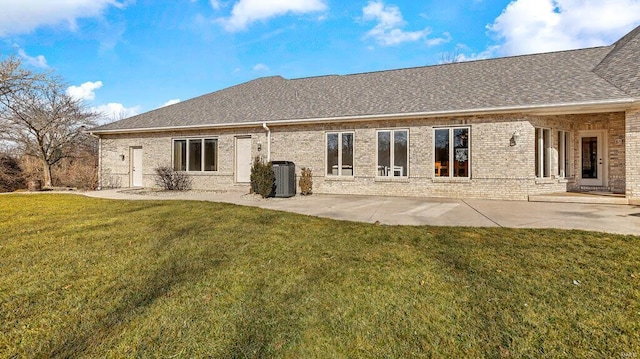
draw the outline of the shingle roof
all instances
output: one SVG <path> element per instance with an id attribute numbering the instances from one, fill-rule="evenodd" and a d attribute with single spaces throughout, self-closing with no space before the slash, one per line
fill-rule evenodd
<path id="1" fill-rule="evenodd" d="M 637 28 L 622 38 L 613 45 L 613 49 L 601 62 L 593 71 L 614 85 L 629 94 L 635 97 L 640 97 L 640 25 Z"/>
<path id="2" fill-rule="evenodd" d="M 622 100 L 632 97 L 640 98 L 638 54 L 639 29 L 612 46 L 521 56 L 348 75 L 335 75 L 286 80 L 279 76 L 261 78 L 96 128 L 91 132 L 152 128 L 166 128 L 190 126 L 223 125 L 291 120 L 317 120 L 357 116 L 373 116 L 414 113 L 435 113 L 502 108 L 546 106 Z M 637 76 L 629 80 L 626 76 L 630 73 Z M 616 70 L 621 65 L 625 70 Z"/>

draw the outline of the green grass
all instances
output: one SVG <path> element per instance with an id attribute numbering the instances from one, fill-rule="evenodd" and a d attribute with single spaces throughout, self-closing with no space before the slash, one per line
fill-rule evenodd
<path id="1" fill-rule="evenodd" d="M 214 203 L 178 201 L 110 201 L 71 195 L 0 195 L 0 357 L 235 357 L 329 358 L 338 357 L 638 357 L 640 353 L 640 238 L 578 231 L 379 226 L 330 220 L 267 210 Z"/>

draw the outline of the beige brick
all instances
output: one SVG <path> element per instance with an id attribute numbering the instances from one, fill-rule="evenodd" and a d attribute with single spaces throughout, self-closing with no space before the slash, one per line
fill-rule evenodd
<path id="1" fill-rule="evenodd" d="M 277 126 L 271 124 L 271 160 L 293 160 L 299 173 L 302 166 L 313 169 L 314 193 L 333 193 L 379 195 L 526 200 L 529 195 L 564 191 L 579 186 L 579 178 L 557 179 L 557 130 L 569 131 L 573 140 L 573 166 L 571 170 L 574 175 L 579 173 L 579 130 L 607 130 L 609 154 L 607 182 L 613 189 L 624 191 L 626 186 L 627 193 L 640 198 L 640 185 L 626 183 L 630 176 L 640 181 L 640 161 L 632 161 L 624 153 L 640 153 L 640 131 L 628 132 L 630 128 L 640 128 L 640 111 L 625 114 L 619 113 L 579 115 L 538 116 L 519 114 L 430 118 L 406 120 L 365 121 L 344 123 Z M 198 173 L 193 175 L 194 189 L 226 190 L 234 186 L 234 137 L 240 135 L 250 135 L 253 140 L 253 156 L 267 156 L 267 137 L 263 128 L 253 128 L 240 130 L 213 130 L 197 132 L 173 132 L 138 135 L 111 135 L 102 137 L 101 165 L 102 186 L 117 185 L 125 187 L 130 186 L 129 155 L 131 146 L 142 146 L 144 155 L 143 164 L 144 186 L 154 187 L 153 167 L 164 164 L 171 164 L 171 144 L 173 138 L 196 136 L 214 136 L 218 138 L 219 154 L 218 160 L 219 170 L 214 173 Z M 450 179 L 434 178 L 433 128 L 442 126 L 469 126 L 471 136 L 471 177 L 467 179 Z M 409 178 L 376 178 L 376 133 L 377 129 L 409 129 Z M 325 135 L 327 131 L 351 131 L 355 133 L 354 176 L 342 178 L 325 175 Z M 552 128 L 553 155 L 552 153 L 552 178 L 535 179 L 535 127 Z M 520 133 L 517 145 L 511 147 L 510 140 L 514 132 Z M 257 150 L 258 143 L 262 143 L 262 152 Z"/>

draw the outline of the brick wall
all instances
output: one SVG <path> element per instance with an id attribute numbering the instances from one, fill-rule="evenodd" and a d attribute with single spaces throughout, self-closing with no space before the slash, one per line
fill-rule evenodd
<path id="1" fill-rule="evenodd" d="M 135 147 L 142 147 L 143 157 L 143 186 L 148 187 L 155 187 L 154 168 L 164 165 L 172 166 L 172 142 L 173 138 L 214 137 L 218 138 L 218 171 L 210 172 L 190 173 L 193 180 L 193 189 L 227 190 L 234 185 L 235 141 L 236 136 L 251 136 L 253 144 L 252 157 L 262 154 L 266 154 L 266 138 L 263 130 L 257 128 L 244 130 L 218 130 L 191 132 L 184 131 L 123 135 L 106 135 L 101 140 L 101 151 L 100 155 L 101 167 L 101 187 L 105 188 L 114 187 L 130 187 L 130 148 Z M 259 142 L 263 144 L 262 151 L 258 151 L 257 146 Z M 120 156 L 124 154 L 124 159 Z"/>
<path id="2" fill-rule="evenodd" d="M 298 175 L 302 166 L 313 169 L 314 193 L 325 193 L 501 199 L 526 200 L 528 195 L 564 191 L 577 185 L 573 178 L 557 179 L 557 130 L 564 130 L 572 134 L 574 153 L 572 174 L 579 173 L 579 153 L 578 132 L 583 129 L 607 129 L 609 134 L 609 150 L 612 155 L 608 164 L 611 183 L 618 187 L 624 187 L 624 146 L 615 141 L 624 131 L 624 113 L 554 116 L 535 116 L 522 114 L 434 118 L 388 121 L 367 121 L 332 124 L 271 126 L 271 160 L 287 160 L 295 162 Z M 219 151 L 218 172 L 193 174 L 195 189 L 226 190 L 234 186 L 234 138 L 238 135 L 251 135 L 253 142 L 253 156 L 262 155 L 266 157 L 267 147 L 266 133 L 261 127 L 243 130 L 216 130 L 197 132 L 178 132 L 155 134 L 105 136 L 102 140 L 102 185 L 108 188 L 110 182 L 119 182 L 122 187 L 129 187 L 129 147 L 143 146 L 144 186 L 153 186 L 153 168 L 161 164 L 171 164 L 171 138 L 195 136 L 217 136 Z M 434 127 L 468 126 L 470 130 L 470 178 L 439 178 L 434 176 Z M 376 131 L 383 129 L 407 129 L 409 133 L 409 159 L 408 178 L 377 177 L 377 164 Z M 354 177 L 325 176 L 326 146 L 326 131 L 352 131 L 355 135 L 354 158 Z M 552 174 L 551 178 L 535 179 L 535 127 L 550 128 L 553 137 Z M 515 131 L 520 135 L 517 144 L 512 147 L 510 140 Z M 258 143 L 262 143 L 262 152 L 257 151 Z M 123 162 L 119 157 L 120 153 L 126 155 Z M 640 131 L 637 142 L 640 148 Z M 640 197 L 640 186 L 637 190 Z"/>
<path id="3" fill-rule="evenodd" d="M 625 141 L 626 153 L 628 154 L 626 157 L 626 197 L 629 199 L 630 203 L 640 204 L 640 106 L 626 112 L 625 121 L 626 134 Z"/>
<path id="4" fill-rule="evenodd" d="M 625 146 L 625 113 L 604 113 L 606 114 L 580 115 L 567 116 L 570 120 L 575 122 L 576 126 L 577 134 L 574 139 L 575 174 L 580 174 L 580 140 L 579 135 L 581 131 L 605 131 L 606 135 L 605 146 L 605 152 L 609 154 L 605 159 L 605 166 L 606 176 L 605 185 L 611 188 L 613 192 L 625 193 L 625 168 L 626 164 L 625 155 L 626 151 Z M 579 179 L 575 184 L 579 184 Z"/>

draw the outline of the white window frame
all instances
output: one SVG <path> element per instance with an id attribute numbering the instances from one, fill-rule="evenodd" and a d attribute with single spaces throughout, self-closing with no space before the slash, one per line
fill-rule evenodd
<path id="1" fill-rule="evenodd" d="M 207 173 L 218 172 L 219 168 L 219 137 L 209 137 L 189 137 L 173 138 L 172 143 L 171 150 L 172 166 L 175 170 L 175 141 L 186 141 L 186 155 L 185 160 L 186 162 L 184 171 L 180 170 L 180 172 L 203 173 Z M 189 141 L 197 141 L 199 140 L 202 146 L 201 161 L 201 170 L 190 170 L 189 168 L 190 150 Z M 205 140 L 214 140 L 216 145 L 215 146 L 215 155 L 214 160 L 216 169 L 213 171 L 205 170 Z"/>
<path id="2" fill-rule="evenodd" d="M 408 128 L 396 128 L 392 129 L 380 129 L 376 130 L 376 176 L 382 178 L 408 178 L 409 174 L 410 160 L 410 132 Z M 379 161 L 378 155 L 379 153 L 379 145 L 378 141 L 380 132 L 390 132 L 390 166 L 393 170 L 387 171 L 386 175 L 380 175 L 378 167 Z M 399 170 L 396 170 L 395 161 L 395 152 L 393 149 L 395 145 L 395 132 L 399 132 L 401 131 L 406 132 L 407 144 L 407 149 L 406 156 L 407 162 L 406 171 L 400 169 L 400 176 L 395 176 L 395 173 Z"/>
<path id="3" fill-rule="evenodd" d="M 537 147 L 537 162 L 535 165 L 535 172 L 536 178 L 551 178 L 551 152 L 553 148 L 551 136 L 552 132 L 550 128 L 540 127 L 536 127 L 535 130 L 537 135 L 533 138 L 537 138 L 537 142 L 535 148 Z"/>
<path id="4" fill-rule="evenodd" d="M 355 177 L 355 170 L 356 148 L 355 144 L 356 140 L 355 131 L 327 131 L 325 134 L 325 167 L 324 171 L 326 176 L 335 177 Z M 342 154 L 343 150 L 342 142 L 343 134 L 351 134 L 353 138 L 353 164 L 351 170 L 351 174 L 343 174 L 343 158 Z M 334 135 L 338 134 L 338 163 L 337 174 L 329 174 L 327 170 L 328 165 L 329 161 L 328 156 L 328 135 Z"/>
<path id="5" fill-rule="evenodd" d="M 572 139 L 571 132 L 564 130 L 557 130 L 558 138 L 558 176 L 561 178 L 568 178 L 572 176 L 572 162 L 573 145 Z"/>
<path id="6" fill-rule="evenodd" d="M 431 171 L 434 173 L 435 165 L 436 162 L 435 135 L 436 130 L 449 130 L 449 157 L 448 176 L 434 176 L 434 178 L 443 180 L 452 179 L 467 179 L 471 178 L 471 149 L 472 145 L 471 136 L 471 126 L 443 126 L 441 127 L 434 127 L 432 133 L 433 142 L 432 145 L 433 155 L 431 163 L 432 167 Z M 454 141 L 454 129 L 466 129 L 468 134 L 467 151 L 467 164 L 468 162 L 467 176 L 454 176 L 454 171 L 455 167 L 453 164 L 455 160 Z"/>

